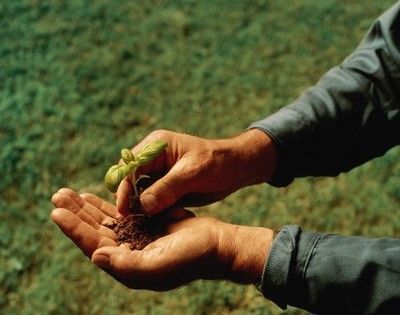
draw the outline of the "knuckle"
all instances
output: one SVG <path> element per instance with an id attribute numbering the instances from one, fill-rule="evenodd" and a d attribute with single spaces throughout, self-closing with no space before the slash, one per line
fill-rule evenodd
<path id="1" fill-rule="evenodd" d="M 126 270 L 126 263 L 124 255 L 114 255 L 111 260 L 111 264 L 112 268 L 116 270 L 117 272 L 122 273 Z"/>
<path id="2" fill-rule="evenodd" d="M 170 131 L 163 129 L 159 129 L 150 133 L 146 138 L 147 140 L 151 140 L 166 139 L 170 133 Z"/>
<path id="3" fill-rule="evenodd" d="M 163 198 L 165 203 L 169 203 L 174 202 L 180 198 L 181 194 L 181 189 L 177 187 L 174 184 L 167 180 L 161 179 L 160 182 L 160 187 L 163 192 Z"/>
<path id="4" fill-rule="evenodd" d="M 58 193 L 53 194 L 53 196 L 51 198 L 52 203 L 57 206 L 61 204 L 62 197 L 60 193 L 56 192 Z"/>
<path id="5" fill-rule="evenodd" d="M 198 157 L 195 162 L 194 164 L 193 162 L 190 168 L 190 177 L 199 179 L 204 177 L 205 176 L 209 177 L 208 176 L 208 174 L 212 168 L 211 163 L 208 152 L 204 151 L 199 153 Z"/>
<path id="6" fill-rule="evenodd" d="M 75 192 L 71 189 L 67 187 L 63 187 L 59 189 L 58 193 L 69 195 L 74 193 Z"/>

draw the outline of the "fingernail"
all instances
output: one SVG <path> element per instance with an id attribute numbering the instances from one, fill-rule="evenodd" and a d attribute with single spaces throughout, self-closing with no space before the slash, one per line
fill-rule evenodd
<path id="1" fill-rule="evenodd" d="M 158 206 L 157 200 L 156 199 L 154 195 L 150 193 L 144 195 L 142 194 L 140 198 L 140 201 L 145 212 L 146 212 L 149 214 L 150 214 L 156 210 Z"/>
<path id="2" fill-rule="evenodd" d="M 97 254 L 92 257 L 92 262 L 99 267 L 103 269 L 109 268 L 110 264 L 110 256 L 106 254 Z"/>

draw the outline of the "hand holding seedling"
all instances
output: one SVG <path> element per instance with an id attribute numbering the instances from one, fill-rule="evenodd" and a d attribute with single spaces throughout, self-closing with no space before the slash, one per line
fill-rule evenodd
<path id="1" fill-rule="evenodd" d="M 135 155 L 129 150 L 125 148 L 121 150 L 121 155 L 122 163 L 115 165 L 111 166 L 107 172 L 104 179 L 106 187 L 112 192 L 115 193 L 119 185 L 124 178 L 129 177 L 136 197 L 140 194 L 137 189 L 137 182 L 140 178 L 136 179 L 135 174 L 137 168 L 147 164 L 160 154 L 166 147 L 167 143 L 161 140 L 157 140 L 147 144 L 140 152 Z"/>
<path id="2" fill-rule="evenodd" d="M 193 136 L 162 130 L 153 132 L 132 150 L 135 155 L 148 143 L 162 140 L 168 144 L 165 150 L 153 160 L 146 165 L 138 167 L 137 174 L 161 173 L 164 175 L 148 188 L 144 190 L 140 197 L 141 203 L 146 213 L 151 215 L 160 212 L 177 203 L 182 206 L 198 206 L 208 204 L 222 199 L 237 190 L 245 186 L 264 182 L 272 177 L 276 162 L 276 154 L 271 138 L 260 130 L 250 130 L 235 138 L 222 140 L 208 140 Z M 123 214 L 128 214 L 130 196 L 135 194 L 132 178 L 126 177 L 120 184 L 116 195 L 118 211 Z"/>
<path id="3" fill-rule="evenodd" d="M 135 289 L 146 289 L 159 291 L 172 289 L 196 279 L 228 279 L 240 283 L 256 283 L 260 279 L 264 263 L 269 251 L 273 233 L 270 229 L 232 225 L 210 218 L 197 218 L 190 212 L 181 208 L 171 209 L 160 214 L 167 223 L 167 234 L 147 246 L 142 250 L 131 250 L 125 246 L 117 246 L 115 233 L 103 225 L 120 216 L 115 206 L 92 194 L 78 194 L 71 189 L 63 188 L 52 196 L 52 201 L 57 208 L 53 210 L 51 215 L 52 219 L 69 238 L 98 266 L 127 287 Z"/>

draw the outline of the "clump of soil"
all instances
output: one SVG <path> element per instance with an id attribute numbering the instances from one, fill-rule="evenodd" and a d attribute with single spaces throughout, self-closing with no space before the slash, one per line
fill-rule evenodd
<path id="1" fill-rule="evenodd" d="M 120 217 L 116 219 L 111 223 L 103 224 L 107 227 L 111 229 L 115 232 L 117 238 L 116 241 L 118 245 L 125 243 L 129 244 L 131 250 L 141 250 L 149 244 L 164 235 L 166 231 L 166 225 L 165 218 L 154 216 L 151 217 L 141 214 L 142 204 L 141 206 L 139 198 L 138 196 L 130 201 L 130 210 L 131 215 Z M 151 185 L 151 179 L 145 178 L 140 181 L 139 194 L 147 187 Z"/>
<path id="2" fill-rule="evenodd" d="M 118 245 L 124 243 L 128 243 L 131 250 L 141 250 L 149 244 L 165 234 L 165 222 L 163 222 L 158 218 L 150 217 L 140 214 L 133 214 L 125 217 L 118 217 L 114 222 L 104 225 L 114 231 L 117 237 L 116 241 Z"/>

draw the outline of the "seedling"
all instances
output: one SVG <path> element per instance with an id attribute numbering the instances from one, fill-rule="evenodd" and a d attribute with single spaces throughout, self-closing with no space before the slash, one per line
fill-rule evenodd
<path id="1" fill-rule="evenodd" d="M 148 144 L 135 156 L 130 150 L 125 148 L 121 150 L 121 158 L 125 164 L 119 164 L 111 166 L 107 172 L 104 179 L 105 184 L 108 189 L 109 190 L 114 193 L 117 191 L 118 187 L 121 182 L 125 177 L 129 176 L 132 183 L 135 195 L 133 197 L 135 200 L 139 195 L 139 191 L 137 187 L 137 184 L 140 179 L 149 176 L 141 175 L 137 179 L 135 173 L 138 167 L 145 165 L 149 163 L 153 160 L 167 147 L 167 143 L 161 140 L 157 140 Z"/>
<path id="2" fill-rule="evenodd" d="M 126 243 L 129 244 L 131 250 L 141 250 L 150 243 L 165 234 L 166 224 L 155 217 L 149 217 L 142 214 L 134 213 L 141 208 L 135 203 L 139 201 L 139 196 L 140 192 L 137 186 L 140 179 L 149 176 L 143 175 L 137 177 L 135 173 L 138 167 L 142 166 L 149 163 L 161 153 L 167 146 L 166 142 L 158 140 L 148 144 L 135 156 L 129 149 L 121 149 L 121 156 L 123 163 L 111 166 L 107 172 L 104 179 L 106 187 L 114 194 L 117 190 L 119 185 L 123 179 L 129 176 L 133 187 L 134 195 L 130 197 L 130 203 L 129 207 L 132 212 L 132 215 L 116 217 L 112 223 L 104 223 L 103 225 L 113 230 L 116 236 L 116 241 L 118 245 Z"/>

